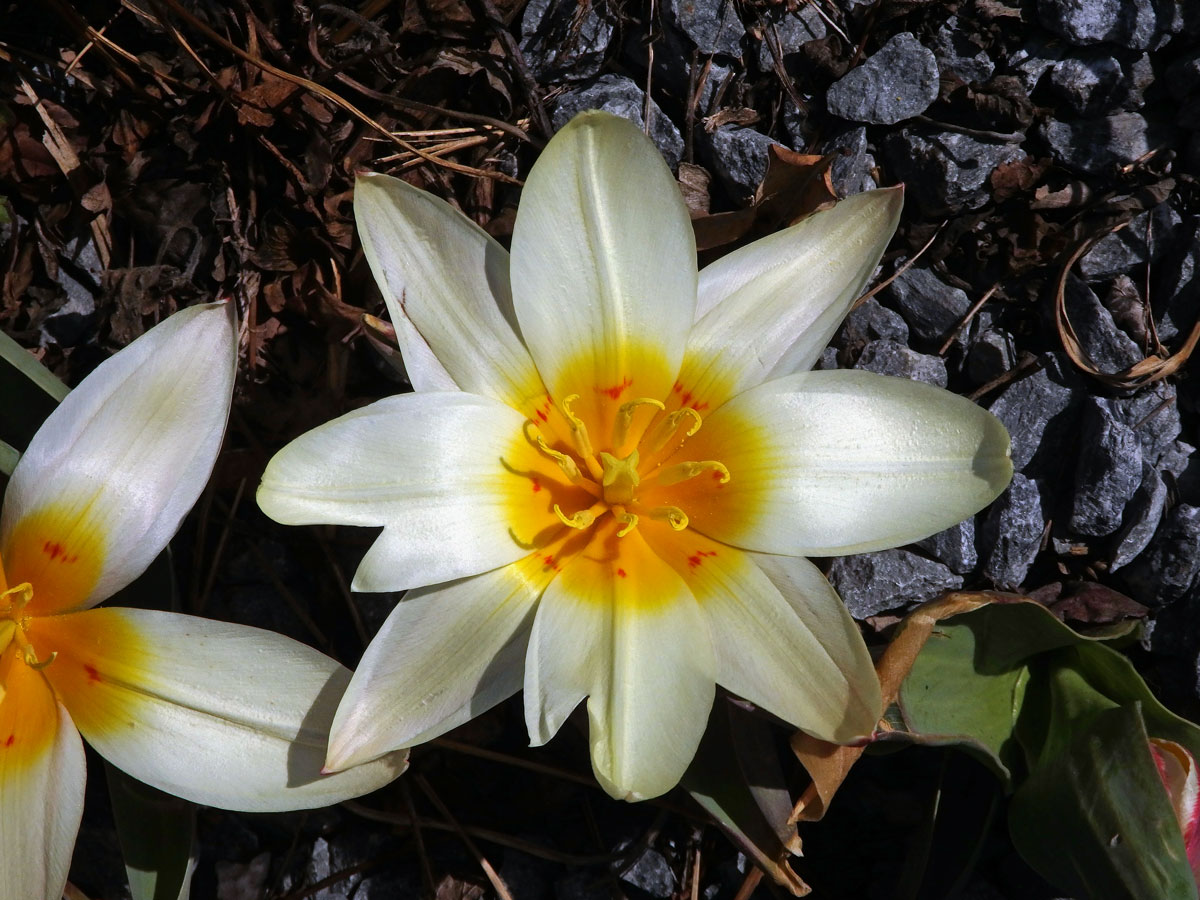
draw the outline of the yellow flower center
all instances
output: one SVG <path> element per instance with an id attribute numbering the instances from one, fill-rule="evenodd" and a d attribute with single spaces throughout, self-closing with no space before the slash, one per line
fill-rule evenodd
<path id="1" fill-rule="evenodd" d="M 713 460 L 685 461 L 667 464 L 702 425 L 701 415 L 690 406 L 666 414 L 664 403 L 652 398 L 638 398 L 622 404 L 616 411 L 607 450 L 596 451 L 586 425 L 571 409 L 580 396 L 572 393 L 555 406 L 568 425 L 570 438 L 565 449 L 554 449 L 531 423 L 533 437 L 542 453 L 555 461 L 570 483 L 586 491 L 596 501 L 589 507 L 567 512 L 554 503 L 554 512 L 564 525 L 586 531 L 602 516 L 610 513 L 620 525 L 617 536 L 624 536 L 637 527 L 641 515 L 667 523 L 678 532 L 688 527 L 689 519 L 685 511 L 674 505 L 648 505 L 638 499 L 650 489 L 670 486 L 708 473 L 721 485 L 730 481 L 729 471 L 722 463 Z"/>

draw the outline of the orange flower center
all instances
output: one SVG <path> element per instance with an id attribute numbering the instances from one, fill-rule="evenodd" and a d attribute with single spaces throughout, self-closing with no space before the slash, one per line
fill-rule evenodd
<path id="1" fill-rule="evenodd" d="M 611 451 L 596 451 L 584 421 L 571 410 L 579 395 L 572 393 L 555 406 L 570 430 L 564 449 L 552 448 L 531 422 L 532 436 L 542 453 L 555 461 L 569 482 L 587 492 L 594 500 L 590 507 L 566 512 L 554 503 L 554 512 L 562 523 L 574 529 L 587 530 L 603 515 L 611 515 L 619 524 L 618 536 L 625 536 L 636 527 L 642 515 L 668 523 L 676 532 L 688 528 L 688 514 L 677 505 L 644 503 L 645 494 L 652 488 L 666 487 L 707 474 L 718 484 L 726 484 L 731 476 L 724 464 L 714 460 L 687 461 L 668 463 L 703 424 L 699 412 L 689 407 L 666 413 L 664 403 L 652 398 L 637 398 L 617 407 L 608 443 Z"/>

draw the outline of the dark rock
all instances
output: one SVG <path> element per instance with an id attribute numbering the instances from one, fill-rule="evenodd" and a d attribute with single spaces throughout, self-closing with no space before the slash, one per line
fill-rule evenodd
<path id="1" fill-rule="evenodd" d="M 896 312 L 881 305 L 875 297 L 870 297 L 847 315 L 834 342 L 836 346 L 852 350 L 857 353 L 871 341 L 886 340 L 906 343 L 909 336 L 909 329 L 903 318 Z"/>
<path id="2" fill-rule="evenodd" d="M 1117 419 L 1112 410 L 1112 403 L 1101 398 L 1088 398 L 1084 405 L 1081 423 L 1080 449 L 1075 478 L 1075 490 L 1070 526 L 1074 533 L 1089 536 L 1103 536 L 1111 533 L 1121 525 L 1123 509 L 1142 483 L 1143 472 L 1141 444 L 1136 433 Z"/>
<path id="3" fill-rule="evenodd" d="M 1084 351 L 1100 371 L 1108 373 L 1119 372 L 1143 359 L 1143 354 L 1134 341 L 1117 327 L 1110 312 L 1102 305 L 1099 299 L 1087 284 L 1073 274 L 1068 274 L 1065 284 L 1064 294 L 1065 308 L 1071 324 Z"/>
<path id="4" fill-rule="evenodd" d="M 878 185 L 871 173 L 877 162 L 869 151 L 866 127 L 860 126 L 850 128 L 824 141 L 817 151 L 822 154 L 837 153 L 831 167 L 831 180 L 836 191 L 842 198 L 863 191 L 875 189 Z M 795 146 L 803 146 L 805 142 L 796 142 Z"/>
<path id="5" fill-rule="evenodd" d="M 922 351 L 937 351 L 950 331 L 959 324 L 971 305 L 966 293 L 941 281 L 931 270 L 913 267 L 897 276 L 881 294 L 884 300 L 897 308 L 911 330 L 913 346 Z"/>
<path id="6" fill-rule="evenodd" d="M 1151 125 L 1140 113 L 1122 112 L 1102 118 L 1081 119 L 1071 122 L 1051 120 L 1044 124 L 1040 130 L 1056 161 L 1068 168 L 1089 174 L 1102 174 L 1118 166 L 1131 163 L 1158 145 L 1173 143 L 1174 131 L 1169 126 Z"/>
<path id="7" fill-rule="evenodd" d="M 1142 482 L 1126 506 L 1121 527 L 1113 537 L 1109 571 L 1116 571 L 1134 560 L 1148 545 L 1159 525 L 1165 508 L 1168 492 L 1166 484 L 1156 469 L 1147 462 L 1143 461 Z"/>
<path id="8" fill-rule="evenodd" d="M 898 179 L 907 183 L 910 198 L 930 214 L 953 212 L 963 207 L 976 208 L 989 200 L 988 179 L 998 165 L 1024 158 L 1025 154 L 1016 144 L 987 142 L 956 132 L 935 132 L 905 128 L 888 135 L 884 142 L 885 154 Z"/>
<path id="9" fill-rule="evenodd" d="M 556 130 L 560 129 L 578 113 L 586 110 L 597 109 L 624 117 L 640 127 L 644 126 L 643 111 L 645 103 L 645 94 L 635 82 L 624 76 L 610 74 L 602 76 L 592 83 L 563 94 L 559 99 L 552 116 L 552 124 Z M 672 169 L 677 168 L 683 153 L 683 140 L 675 126 L 652 100 L 650 136 Z"/>
<path id="10" fill-rule="evenodd" d="M 693 89 L 691 84 L 694 48 L 691 42 L 673 27 L 662 30 L 659 40 L 654 43 L 653 80 L 655 95 L 663 90 L 682 104 Z M 697 81 L 695 88 L 698 92 L 697 115 L 707 115 L 715 112 L 714 101 L 718 93 L 734 76 L 734 68 L 719 59 L 701 56 L 694 65 Z M 624 56 L 644 70 L 649 61 L 644 35 L 638 28 L 626 29 L 622 49 Z"/>
<path id="11" fill-rule="evenodd" d="M 1152 272 L 1151 302 L 1154 308 L 1158 335 L 1163 342 L 1172 342 L 1188 334 L 1196 321 L 1200 305 L 1200 242 L 1200 217 L 1189 216 L 1175 232 L 1174 246 L 1164 253 L 1161 262 Z"/>
<path id="12" fill-rule="evenodd" d="M 949 383 L 944 360 L 936 356 L 921 354 L 894 340 L 876 340 L 866 345 L 854 368 L 879 374 L 900 377 L 924 382 L 945 388 Z"/>
<path id="13" fill-rule="evenodd" d="M 676 880 L 670 865 L 662 854 L 653 848 L 647 848 L 634 860 L 618 870 L 618 876 L 621 881 L 645 892 L 652 897 L 661 898 L 671 897 L 676 887 Z"/>
<path id="14" fill-rule="evenodd" d="M 1079 270 L 1087 281 L 1104 280 L 1128 271 L 1135 266 L 1145 264 L 1148 251 L 1146 240 L 1148 225 L 1150 240 L 1149 255 L 1151 260 L 1157 261 L 1167 248 L 1175 244 L 1174 234 L 1181 221 L 1180 216 L 1168 203 L 1164 202 L 1132 219 L 1127 226 L 1102 238 L 1080 259 Z"/>
<path id="15" fill-rule="evenodd" d="M 556 881 L 554 885 L 555 900 L 610 900 L 612 895 L 611 886 L 611 875 L 602 871 L 598 874 L 595 869 L 577 867 Z"/>
<path id="16" fill-rule="evenodd" d="M 707 167 L 718 175 L 731 194 L 739 200 L 746 200 L 756 191 L 765 176 L 769 159 L 768 148 L 777 142 L 758 131 L 729 125 L 720 127 L 711 134 L 697 133 L 697 143 L 705 152 Z"/>
<path id="17" fill-rule="evenodd" d="M 1175 385 L 1161 381 L 1140 390 L 1132 396 L 1104 401 L 1112 411 L 1117 420 L 1134 431 L 1138 438 L 1143 459 L 1153 465 L 1157 465 L 1168 449 L 1175 446 L 1182 429 Z"/>
<path id="18" fill-rule="evenodd" d="M 853 616 L 859 620 L 888 610 L 931 599 L 944 591 L 961 588 L 963 580 L 943 564 L 902 549 L 891 549 L 882 551 L 837 558 L 831 563 L 828 578 Z"/>
<path id="19" fill-rule="evenodd" d="M 939 78 L 937 62 L 932 51 L 924 47 L 911 33 L 903 32 L 892 38 L 877 52 L 830 86 L 826 97 L 829 112 L 847 120 L 875 124 L 893 124 L 922 113 L 937 99 Z"/>
<path id="20" fill-rule="evenodd" d="M 1053 93 L 1077 115 L 1087 117 L 1121 109 L 1134 110 L 1143 105 L 1143 92 L 1154 79 L 1148 53 L 1123 61 L 1116 56 L 1104 53 L 1087 53 L 1064 59 L 1052 68 L 1049 81 Z"/>
<path id="21" fill-rule="evenodd" d="M 773 69 L 775 59 L 771 46 L 774 42 L 781 58 L 797 53 L 803 44 L 809 41 L 824 38 L 827 32 L 826 25 L 814 5 L 809 3 L 789 12 L 786 5 L 767 7 L 762 19 L 763 38 L 759 46 L 758 63 L 760 70 L 765 72 Z"/>
<path id="22" fill-rule="evenodd" d="M 1196 448 L 1184 441 L 1176 440 L 1167 446 L 1158 460 L 1156 465 L 1160 473 L 1168 474 L 1176 479 L 1180 479 L 1191 467 Z"/>
<path id="23" fill-rule="evenodd" d="M 1200 50 L 1196 50 L 1177 59 L 1168 66 L 1164 74 L 1164 80 L 1172 97 L 1177 100 L 1182 100 L 1200 88 Z"/>
<path id="24" fill-rule="evenodd" d="M 1065 461 L 1073 458 L 1080 408 L 1085 393 L 1077 375 L 1069 369 L 1064 357 L 1054 354 L 1046 354 L 1041 358 L 1042 368 L 1030 375 L 1013 382 L 991 405 L 990 411 L 998 417 L 1008 430 L 1012 441 L 1012 457 L 1014 468 L 1030 477 L 1057 479 Z"/>
<path id="25" fill-rule="evenodd" d="M 839 368 L 838 353 L 836 347 L 827 347 L 823 351 L 814 368 L 817 370 L 834 370 Z"/>
<path id="26" fill-rule="evenodd" d="M 616 24 L 605 2 L 593 2 L 581 5 L 574 0 L 530 0 L 525 8 L 521 24 L 522 40 L 520 46 L 527 64 L 540 83 L 591 78 L 599 73 Z"/>
<path id="27" fill-rule="evenodd" d="M 1167 513 L 1162 525 L 1144 552 L 1125 568 L 1125 579 L 1131 589 L 1131 596 L 1139 602 L 1155 607 L 1174 602 L 1185 596 L 1192 588 L 1200 575 L 1200 507 L 1180 504 Z"/>
<path id="28" fill-rule="evenodd" d="M 965 575 L 974 570 L 978 563 L 978 557 L 975 538 L 975 522 L 972 517 L 958 524 L 918 542 L 916 546 L 935 558 L 957 574 Z"/>
<path id="29" fill-rule="evenodd" d="M 952 74 L 967 83 L 987 81 L 993 74 L 995 65 L 986 52 L 976 41 L 976 33 L 961 25 L 958 16 L 951 14 L 935 34 L 932 48 L 942 75 Z"/>
<path id="30" fill-rule="evenodd" d="M 980 332 L 971 344 L 966 360 L 966 373 L 973 383 L 980 385 L 988 383 L 1011 370 L 1015 363 L 1013 339 L 1007 332 L 997 329 L 989 328 Z"/>
<path id="31" fill-rule="evenodd" d="M 361 861 L 361 855 L 348 851 L 340 844 L 332 844 L 323 837 L 317 837 L 313 844 L 305 875 L 308 884 L 315 884 L 344 869 L 350 868 Z M 362 878 L 362 874 L 355 872 L 327 887 L 320 890 L 313 894 L 314 900 L 347 900 Z"/>
<path id="32" fill-rule="evenodd" d="M 1134 49 L 1159 49 L 1183 26 L 1178 0 L 1038 0 L 1038 12 L 1043 25 L 1077 47 L 1106 42 Z"/>
<path id="33" fill-rule="evenodd" d="M 1049 40 L 1041 33 L 1035 33 L 1033 37 L 1016 50 L 1009 54 L 1006 61 L 1008 69 L 1017 77 L 1028 92 L 1032 92 L 1046 72 L 1065 56 L 1065 49 L 1061 41 Z"/>
<path id="34" fill-rule="evenodd" d="M 720 54 L 735 57 L 741 57 L 741 41 L 745 34 L 745 30 L 738 16 L 738 7 L 734 0 L 668 0 L 664 5 L 664 11 L 669 22 L 688 37 L 702 55 Z"/>
<path id="35" fill-rule="evenodd" d="M 1016 589 L 1020 587 L 1037 555 L 1045 526 L 1039 483 L 1017 472 L 1008 488 L 991 507 L 979 531 L 980 538 L 979 549 L 984 558 L 983 575 L 997 587 L 1003 589 Z"/>

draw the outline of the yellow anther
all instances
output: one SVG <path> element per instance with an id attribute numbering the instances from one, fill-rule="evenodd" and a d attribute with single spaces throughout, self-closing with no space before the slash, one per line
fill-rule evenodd
<path id="1" fill-rule="evenodd" d="M 35 652 L 31 649 L 25 653 L 25 663 L 35 670 L 43 670 L 54 662 L 57 656 L 57 651 L 52 651 L 48 658 L 38 661 Z"/>
<path id="2" fill-rule="evenodd" d="M 601 452 L 600 457 L 603 465 L 602 482 L 604 500 L 610 504 L 622 504 L 632 502 L 635 488 L 640 484 L 640 477 L 637 470 L 639 459 L 639 452 L 635 450 L 624 459 L 620 459 L 606 452 Z"/>
<path id="3" fill-rule="evenodd" d="M 622 523 L 622 527 L 617 533 L 617 537 L 623 537 L 636 528 L 639 518 L 636 514 L 629 513 L 620 506 L 615 506 L 612 511 L 615 520 Z"/>
<path id="4" fill-rule="evenodd" d="M 562 511 L 558 504 L 554 504 L 553 510 L 562 523 L 572 528 L 580 530 L 584 530 L 588 528 L 594 523 L 596 516 L 592 510 L 581 510 L 569 516 Z"/>
<path id="5" fill-rule="evenodd" d="M 658 485 L 666 486 L 694 478 L 703 473 L 708 472 L 717 473 L 720 483 L 727 483 L 730 479 L 730 474 L 725 465 L 716 461 L 700 461 L 696 462 L 683 462 L 660 470 L 656 477 Z"/>
<path id="6" fill-rule="evenodd" d="M 30 583 L 24 582 L 8 589 L 0 594 L 0 614 L 16 614 L 30 602 L 33 596 L 33 590 Z"/>
<path id="7" fill-rule="evenodd" d="M 541 435 L 537 435 L 535 439 L 540 450 L 556 462 L 570 481 L 577 484 L 583 479 L 582 473 L 574 459 L 568 455 L 552 449 Z"/>
<path id="8" fill-rule="evenodd" d="M 689 523 L 689 518 L 679 507 L 671 506 L 662 506 L 652 509 L 649 514 L 652 519 L 667 522 L 674 531 L 681 531 L 687 528 Z"/>
<path id="9" fill-rule="evenodd" d="M 666 409 L 661 401 L 651 398 L 637 398 L 621 405 L 618 410 L 613 432 L 613 445 L 614 449 L 622 447 L 628 438 L 633 416 L 637 408 L 641 406 L 651 406 L 660 411 Z"/>
<path id="10" fill-rule="evenodd" d="M 664 418 L 654 430 L 653 434 L 648 438 L 648 442 L 653 452 L 659 452 L 675 436 L 681 421 L 686 417 L 690 417 L 694 420 L 685 433 L 685 438 L 695 435 L 702 425 L 702 419 L 698 412 L 690 407 L 686 407 L 672 413 Z"/>

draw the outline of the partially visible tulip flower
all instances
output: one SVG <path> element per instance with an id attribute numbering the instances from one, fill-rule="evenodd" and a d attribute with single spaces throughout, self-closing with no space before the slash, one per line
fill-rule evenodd
<path id="1" fill-rule="evenodd" d="M 54 411 L 31 441 L 6 487 L 0 530 L 0 900 L 58 900 L 62 895 L 84 801 L 85 763 L 80 734 L 108 761 L 148 784 L 198 803 L 243 810 L 284 810 L 326 805 L 376 789 L 403 771 L 402 753 L 329 778 L 320 774 L 328 727 L 351 674 L 331 659 L 295 641 L 266 631 L 160 611 L 94 607 L 139 576 L 170 540 L 209 478 L 225 429 L 236 366 L 237 336 L 229 309 L 220 304 L 183 310 L 99 366 Z"/>
<path id="2" fill-rule="evenodd" d="M 448 205 L 396 179 L 367 174 L 356 184 L 355 211 L 365 252 L 385 296 L 416 393 L 381 401 L 308 432 L 271 460 L 258 493 L 260 507 L 279 522 L 384 526 L 353 578 L 356 591 L 411 589 L 366 651 L 334 720 L 326 766 L 335 771 L 434 737 L 524 688 L 526 724 L 533 744 L 546 743 L 586 697 L 593 769 L 611 795 L 632 799 L 657 796 L 676 784 L 695 753 L 719 683 L 818 738 L 842 743 L 871 732 L 881 711 L 878 683 L 858 628 L 818 569 L 801 557 L 876 550 L 914 541 L 956 523 L 991 501 L 1011 478 L 1007 433 L 994 417 L 958 396 L 923 384 L 856 371 L 808 372 L 871 274 L 897 225 L 902 199 L 899 189 L 866 193 L 728 255 L 698 274 L 693 233 L 677 185 L 649 139 L 623 119 L 595 112 L 578 116 L 550 141 L 528 177 L 516 221 L 511 254 Z"/>
<path id="3" fill-rule="evenodd" d="M 1159 774 L 1169 797 L 1183 836 L 1188 861 L 1194 877 L 1200 887 L 1200 781 L 1197 774 L 1196 761 L 1188 749 L 1176 742 L 1165 739 L 1150 737 L 1150 749 Z"/>

